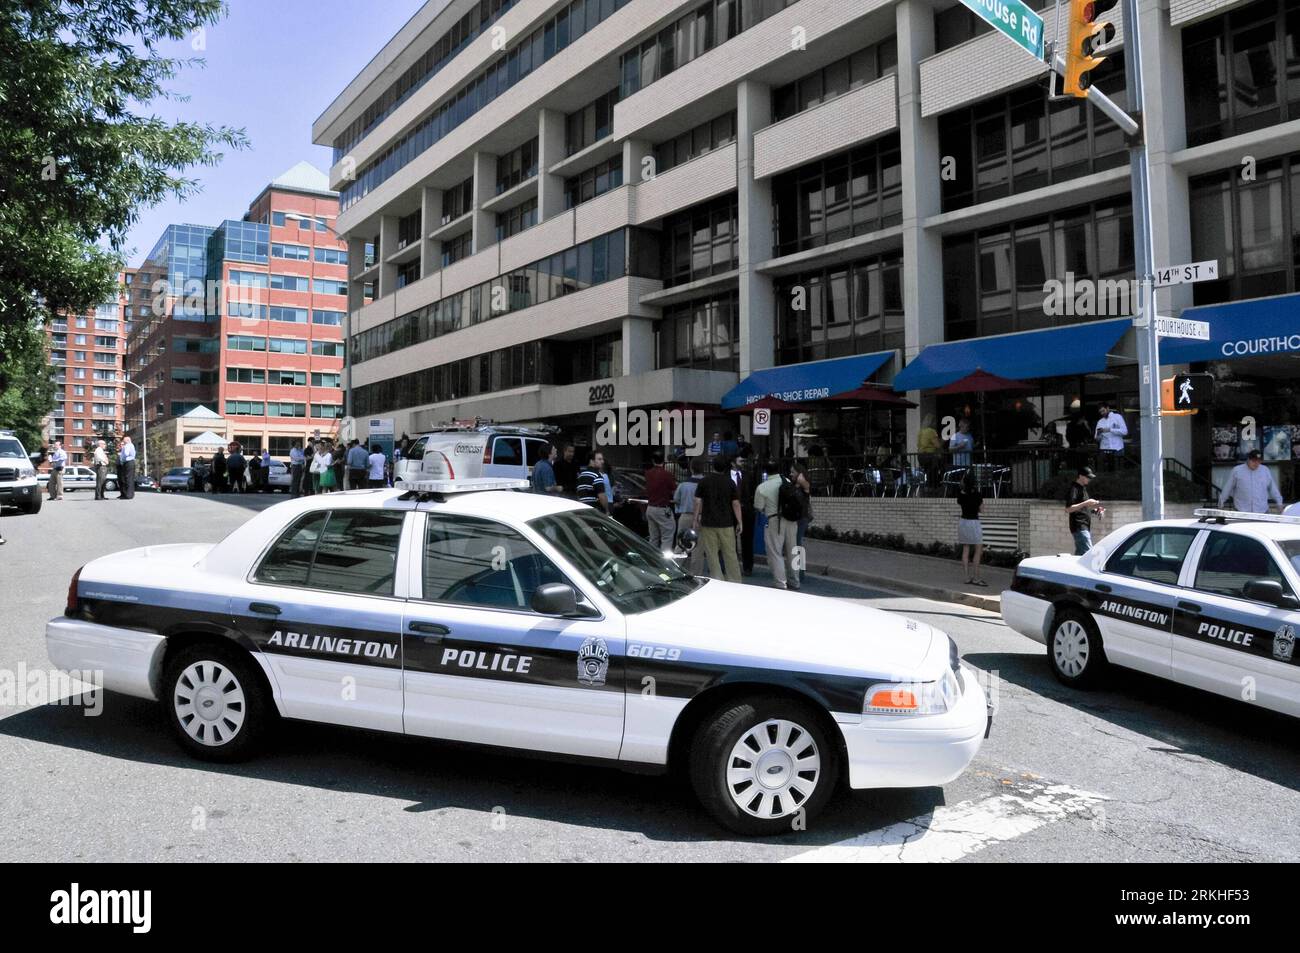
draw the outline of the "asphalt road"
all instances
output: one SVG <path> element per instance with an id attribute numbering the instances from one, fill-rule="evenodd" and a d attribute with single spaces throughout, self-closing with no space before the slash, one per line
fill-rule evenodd
<path id="1" fill-rule="evenodd" d="M 497 754 L 424 740 L 305 724 L 287 724 L 261 759 L 232 767 L 195 762 L 176 747 L 155 704 L 110 694 L 98 716 L 11 690 L 32 672 L 46 673 L 43 623 L 61 610 L 72 571 L 95 556 L 148 543 L 217 541 L 273 500 L 142 494 L 133 501 L 96 502 L 80 491 L 30 517 L 6 511 L 0 528 L 9 543 L 0 548 L 0 790 L 0 856 L 13 860 L 243 861 L 416 860 L 696 860 L 1243 861 L 1300 859 L 1300 722 L 1137 674 L 1117 673 L 1103 689 L 1084 694 L 1068 690 L 1053 681 L 1040 648 L 979 610 L 874 591 L 826 579 L 809 580 L 808 616 L 815 621 L 818 598 L 848 598 L 929 621 L 954 635 L 967 661 L 985 675 L 999 705 L 992 733 L 968 772 L 940 790 L 844 792 L 809 829 L 764 842 L 739 838 L 714 826 L 678 780 Z"/>

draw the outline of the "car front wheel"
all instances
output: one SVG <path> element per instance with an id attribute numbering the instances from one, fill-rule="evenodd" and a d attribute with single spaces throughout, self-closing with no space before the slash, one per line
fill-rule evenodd
<path id="1" fill-rule="evenodd" d="M 1059 681 L 1072 687 L 1084 688 L 1094 684 L 1106 665 L 1106 661 L 1099 632 L 1092 617 L 1085 612 L 1071 609 L 1059 613 L 1053 621 L 1047 652 L 1052 670 Z"/>
<path id="2" fill-rule="evenodd" d="M 274 706 L 251 660 L 239 649 L 211 643 L 205 643 L 184 648 L 168 659 L 165 670 L 162 696 L 170 722 L 182 747 L 199 759 L 223 762 L 244 760 L 254 754 L 275 716 Z"/>
<path id="3" fill-rule="evenodd" d="M 38 491 L 23 507 L 24 511 L 29 515 L 33 515 L 39 512 L 42 506 L 42 494 Z"/>
<path id="4" fill-rule="evenodd" d="M 702 724 L 692 746 L 690 769 L 692 785 L 703 806 L 719 823 L 741 834 L 770 835 L 806 828 L 806 823 L 820 811 L 835 789 L 839 770 L 839 749 L 826 734 L 812 708 L 782 697 L 758 696 L 739 700 L 720 709 Z"/>

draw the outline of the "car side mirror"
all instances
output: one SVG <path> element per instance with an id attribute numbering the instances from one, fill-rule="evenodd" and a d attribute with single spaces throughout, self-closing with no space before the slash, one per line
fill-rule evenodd
<path id="1" fill-rule="evenodd" d="M 34 467 L 39 466 L 45 457 L 45 453 L 41 452 L 36 453 L 28 453 L 29 460 Z"/>
<path id="2" fill-rule="evenodd" d="M 577 613 L 577 600 L 575 590 L 569 585 L 562 583 L 548 583 L 540 586 L 535 590 L 531 599 L 531 606 L 534 611 L 544 615 L 569 616 Z"/>
<path id="3" fill-rule="evenodd" d="M 1248 599 L 1277 606 L 1282 605 L 1286 597 L 1281 584 L 1274 580 L 1256 580 L 1247 581 L 1243 589 L 1243 596 Z"/>

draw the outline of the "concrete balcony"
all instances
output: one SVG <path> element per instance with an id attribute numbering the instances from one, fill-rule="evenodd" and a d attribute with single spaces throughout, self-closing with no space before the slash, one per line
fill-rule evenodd
<path id="1" fill-rule="evenodd" d="M 761 130 L 754 135 L 755 179 L 763 179 L 822 157 L 833 154 L 897 129 L 898 123 L 897 111 L 896 76 L 889 75 Z"/>
<path id="2" fill-rule="evenodd" d="M 646 224 L 737 188 L 737 146 L 733 143 L 672 168 L 650 180 L 636 184 L 633 203 L 635 224 Z"/>

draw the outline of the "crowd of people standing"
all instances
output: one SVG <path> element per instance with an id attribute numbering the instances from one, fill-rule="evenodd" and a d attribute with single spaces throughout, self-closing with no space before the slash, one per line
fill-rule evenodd
<path id="1" fill-rule="evenodd" d="M 388 486 L 391 479 L 388 458 L 379 445 L 366 446 L 356 439 L 346 442 L 323 438 L 291 448 L 288 463 L 290 495 L 295 497 L 341 490 Z M 268 492 L 272 489 L 269 480 L 275 462 L 266 448 L 245 454 L 240 442 L 232 442 L 224 448 L 218 449 L 209 462 L 206 482 L 213 493 L 245 493 Z"/>

